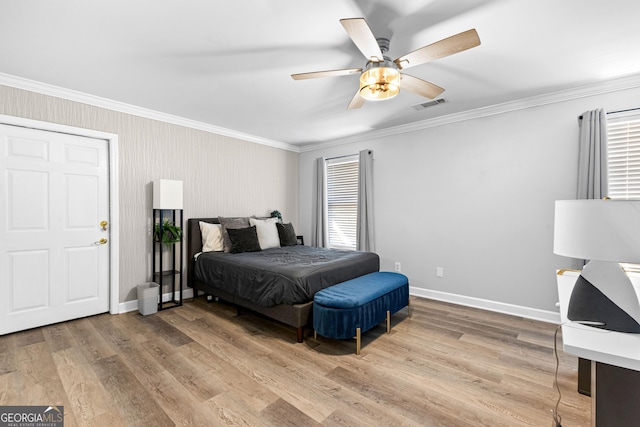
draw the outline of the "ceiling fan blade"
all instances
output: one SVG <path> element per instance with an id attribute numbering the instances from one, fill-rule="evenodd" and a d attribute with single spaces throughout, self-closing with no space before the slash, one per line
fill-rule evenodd
<path id="1" fill-rule="evenodd" d="M 379 62 L 383 61 L 383 55 L 377 41 L 365 19 L 363 18 L 351 18 L 349 19 L 341 19 L 340 21 L 354 43 L 367 59 Z"/>
<path id="2" fill-rule="evenodd" d="M 295 80 L 300 80 L 317 78 L 332 77 L 349 75 L 359 73 L 363 70 L 360 68 L 354 68 L 352 69 L 330 70 L 326 71 L 310 72 L 304 73 L 292 74 L 291 77 Z"/>
<path id="3" fill-rule="evenodd" d="M 409 91 L 427 98 L 432 99 L 436 97 L 442 93 L 444 89 L 434 84 L 407 74 L 401 74 L 401 79 L 400 86 L 401 90 L 405 89 Z"/>
<path id="4" fill-rule="evenodd" d="M 480 45 L 480 39 L 475 29 L 471 29 L 466 31 L 444 39 L 411 52 L 394 60 L 399 69 L 403 69 L 422 64 L 427 62 L 454 54 Z"/>
<path id="5" fill-rule="evenodd" d="M 356 109 L 361 107 L 364 105 L 365 101 L 360 95 L 360 90 L 357 90 L 353 98 L 351 100 L 347 108 L 348 109 Z"/>

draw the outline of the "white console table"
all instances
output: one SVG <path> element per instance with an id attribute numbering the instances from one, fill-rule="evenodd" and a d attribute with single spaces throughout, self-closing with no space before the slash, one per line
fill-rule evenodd
<path id="1" fill-rule="evenodd" d="M 640 425 L 640 334 L 630 334 L 608 331 L 571 322 L 567 318 L 567 309 L 572 290 L 579 275 L 577 271 L 559 272 L 557 277 L 562 327 L 563 347 L 566 352 L 591 361 L 592 426 L 605 427 L 609 426 L 622 427 Z M 637 294 L 640 294 L 640 276 L 629 274 Z"/>

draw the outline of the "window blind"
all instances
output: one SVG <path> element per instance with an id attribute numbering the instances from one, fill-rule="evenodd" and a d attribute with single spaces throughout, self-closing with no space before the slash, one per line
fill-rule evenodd
<path id="1" fill-rule="evenodd" d="M 617 119 L 610 119 L 607 124 L 609 183 L 609 197 L 613 199 L 640 199 L 640 113 L 633 116 L 622 117 Z"/>
<path id="2" fill-rule="evenodd" d="M 636 112 L 629 115 L 628 113 L 615 117 L 615 113 L 607 120 L 609 195 L 610 199 L 640 199 L 640 115 Z M 628 272 L 640 272 L 640 265 L 623 263 L 623 268 Z"/>
<path id="3" fill-rule="evenodd" d="M 330 248 L 356 250 L 358 183 L 358 170 L 359 166 L 358 155 L 327 160 L 326 176 L 327 192 L 327 224 Z"/>

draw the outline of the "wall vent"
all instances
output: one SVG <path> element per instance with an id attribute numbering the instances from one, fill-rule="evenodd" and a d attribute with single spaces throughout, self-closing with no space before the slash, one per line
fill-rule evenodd
<path id="1" fill-rule="evenodd" d="M 440 98 L 435 100 L 419 104 L 412 106 L 412 108 L 419 111 L 436 105 L 445 103 L 447 102 L 444 98 Z"/>

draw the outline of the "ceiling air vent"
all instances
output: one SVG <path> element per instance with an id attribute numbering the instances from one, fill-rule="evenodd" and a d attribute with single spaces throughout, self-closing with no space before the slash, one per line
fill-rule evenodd
<path id="1" fill-rule="evenodd" d="M 436 105 L 445 103 L 447 102 L 444 98 L 440 98 L 435 100 L 419 104 L 412 106 L 412 108 L 419 111 Z"/>

